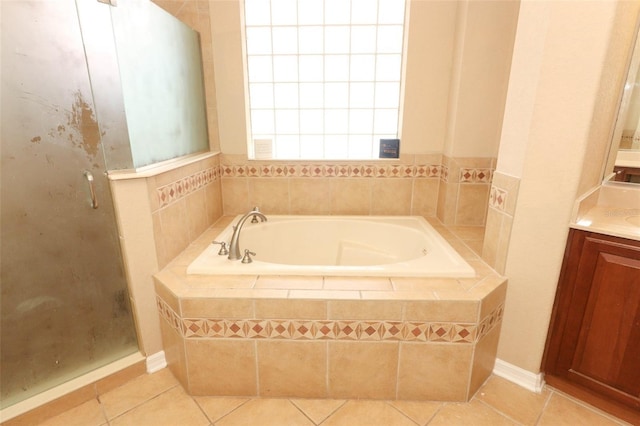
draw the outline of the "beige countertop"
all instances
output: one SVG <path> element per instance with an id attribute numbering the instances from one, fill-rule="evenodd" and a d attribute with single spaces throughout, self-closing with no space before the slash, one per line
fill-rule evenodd
<path id="1" fill-rule="evenodd" d="M 608 182 L 593 190 L 577 201 L 572 220 L 570 226 L 573 228 L 640 241 L 640 185 L 621 183 Z"/>

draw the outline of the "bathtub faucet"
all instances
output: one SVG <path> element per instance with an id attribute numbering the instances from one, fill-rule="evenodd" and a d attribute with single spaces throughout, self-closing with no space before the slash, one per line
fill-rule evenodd
<path id="1" fill-rule="evenodd" d="M 229 252 L 228 259 L 233 260 L 238 260 L 242 259 L 239 244 L 240 233 L 243 226 L 246 220 L 250 217 L 253 217 L 252 222 L 257 222 L 256 217 L 260 219 L 261 222 L 267 221 L 267 218 L 259 211 L 258 207 L 253 207 L 255 208 L 243 216 L 233 228 L 234 229 L 232 237 L 229 246 Z"/>

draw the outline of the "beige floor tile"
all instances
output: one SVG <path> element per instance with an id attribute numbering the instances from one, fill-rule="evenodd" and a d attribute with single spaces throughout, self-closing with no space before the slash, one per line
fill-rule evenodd
<path id="1" fill-rule="evenodd" d="M 216 426 L 231 426 L 240 425 L 244 426 L 258 424 L 262 426 L 309 426 L 314 424 L 288 400 L 284 399 L 253 399 L 216 422 Z"/>
<path id="2" fill-rule="evenodd" d="M 44 422 L 39 425 L 41 426 L 97 426 L 107 424 L 107 419 L 97 399 L 93 399 L 89 401 Z"/>
<path id="3" fill-rule="evenodd" d="M 127 383 L 104 394 L 99 397 L 101 403 L 109 420 L 145 402 L 163 392 L 178 385 L 178 383 L 169 370 L 165 368 L 153 374 L 147 374 L 138 377 Z"/>
<path id="4" fill-rule="evenodd" d="M 415 423 L 399 411 L 384 401 L 366 401 L 350 400 L 324 422 L 323 421 L 322 426 L 402 426 L 415 426 Z"/>
<path id="5" fill-rule="evenodd" d="M 525 425 L 534 425 L 538 419 L 550 394 L 549 390 L 545 388 L 540 395 L 529 391 L 524 388 L 497 376 L 492 376 L 476 394 L 476 398 L 490 405 L 502 413 L 519 422 Z"/>
<path id="6" fill-rule="evenodd" d="M 345 403 L 345 400 L 327 399 L 295 399 L 290 401 L 308 416 L 314 423 L 319 424 L 331 415 Z"/>
<path id="7" fill-rule="evenodd" d="M 110 426 L 173 426 L 177 425 L 194 426 L 206 426 L 210 424 L 209 420 L 192 398 L 185 393 L 181 387 L 175 387 L 139 406 L 110 421 Z"/>
<path id="8" fill-rule="evenodd" d="M 420 425 L 426 425 L 434 416 L 443 404 L 438 402 L 431 402 L 403 401 L 397 400 L 399 401 L 391 401 L 390 404 Z"/>
<path id="9" fill-rule="evenodd" d="M 211 421 L 215 422 L 250 400 L 247 398 L 219 397 L 194 397 L 195 400 Z"/>
<path id="10" fill-rule="evenodd" d="M 499 426 L 518 425 L 516 423 L 496 411 L 492 408 L 477 400 L 473 400 L 468 403 L 445 403 L 433 419 L 429 422 L 429 426 Z"/>
<path id="11" fill-rule="evenodd" d="M 537 424 L 540 426 L 565 426 L 584 425 L 595 426 L 616 425 L 621 424 L 611 420 L 603 415 L 564 396 L 557 393 L 553 392 L 549 401 L 544 411 Z"/>

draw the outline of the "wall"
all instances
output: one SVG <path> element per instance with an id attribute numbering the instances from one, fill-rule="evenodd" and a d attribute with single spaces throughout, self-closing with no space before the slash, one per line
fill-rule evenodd
<path id="1" fill-rule="evenodd" d="M 223 163 L 256 169 L 255 173 L 241 174 L 230 168 L 223 175 L 225 214 L 236 214 L 258 204 L 264 211 L 273 213 L 290 212 L 360 214 L 435 214 L 448 225 L 484 225 L 492 171 L 494 167 L 501 126 L 518 2 L 434 2 L 410 1 L 405 86 L 401 140 L 403 158 L 395 162 L 311 162 L 326 169 L 341 166 L 344 171 L 337 180 L 331 174 L 313 177 L 326 179 L 300 180 L 309 177 L 295 174 L 264 172 L 263 163 L 247 161 L 245 104 L 243 95 L 244 87 L 240 9 L 238 1 L 211 2 L 211 22 L 219 119 L 219 128 Z M 439 167 L 438 176 L 429 175 L 427 179 L 416 169 L 402 179 L 380 181 L 363 178 L 359 170 L 395 167 L 417 167 L 425 165 Z M 295 170 L 305 167 L 310 162 L 287 162 Z M 450 154 L 439 163 L 433 162 L 444 150 Z M 282 162 L 273 161 L 268 164 L 270 170 Z M 374 177 L 398 177 L 375 172 Z"/>
<path id="2" fill-rule="evenodd" d="M 498 353 L 500 359 L 531 372 L 539 372 L 541 360 L 574 201 L 583 189 L 596 184 L 601 178 L 600 174 L 587 169 L 601 170 L 609 140 L 604 130 L 613 126 L 615 105 L 624 67 L 621 61 L 609 63 L 609 59 L 626 57 L 640 6 L 639 2 L 542 2 L 523 0 L 521 4 L 500 149 L 492 192 L 494 198 L 490 207 L 483 255 L 505 273 L 509 278 L 505 316 Z"/>
<path id="3" fill-rule="evenodd" d="M 222 216 L 221 194 L 218 156 L 213 154 L 202 154 L 182 159 L 173 164 L 158 167 L 147 173 L 119 171 L 109 173 L 128 282 L 141 348 L 145 355 L 152 355 L 162 350 L 159 322 L 152 276 L 166 265 L 212 224 Z"/>

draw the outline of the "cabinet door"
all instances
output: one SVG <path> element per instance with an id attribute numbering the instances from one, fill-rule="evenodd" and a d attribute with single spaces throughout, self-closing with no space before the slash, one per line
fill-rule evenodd
<path id="1" fill-rule="evenodd" d="M 640 408 L 640 244 L 624 239 L 574 231 L 568 248 L 570 252 L 566 258 L 557 298 L 545 364 L 546 372 L 587 390 L 636 409 Z"/>

